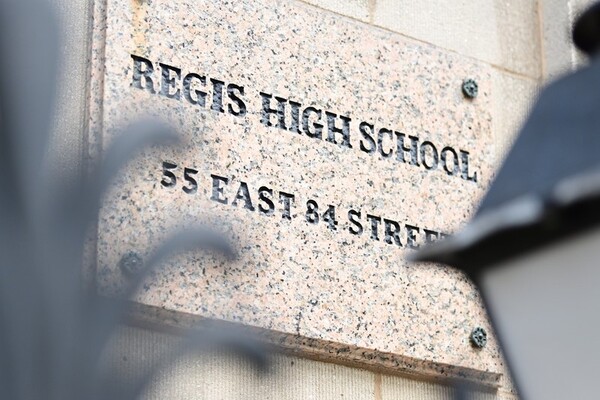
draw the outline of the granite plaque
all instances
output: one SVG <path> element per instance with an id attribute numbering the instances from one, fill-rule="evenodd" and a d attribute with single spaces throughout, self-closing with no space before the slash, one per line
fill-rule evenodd
<path id="1" fill-rule="evenodd" d="M 490 328 L 474 288 L 460 273 L 436 265 L 407 265 L 404 255 L 426 242 L 450 233 L 466 221 L 490 180 L 492 159 L 490 67 L 474 60 L 296 2 L 157 0 L 110 0 L 96 17 L 92 95 L 92 144 L 105 150 L 126 123 L 147 114 L 159 116 L 176 128 L 183 140 L 181 147 L 150 149 L 131 162 L 107 197 L 99 221 L 97 248 L 97 277 L 101 292 L 117 296 L 128 278 L 120 266 L 122 258 L 135 253 L 141 259 L 176 229 L 197 223 L 210 224 L 230 237 L 241 257 L 232 263 L 198 253 L 179 254 L 145 282 L 138 303 L 188 315 L 226 320 L 279 332 L 291 340 L 329 348 L 342 359 L 351 353 L 364 355 L 365 362 L 400 365 L 417 360 L 443 376 L 454 368 L 482 373 L 482 381 L 503 370 L 494 339 L 482 351 L 471 347 L 468 336 L 475 325 Z M 471 99 L 462 94 L 462 82 L 469 77 L 479 85 L 478 96 Z"/>

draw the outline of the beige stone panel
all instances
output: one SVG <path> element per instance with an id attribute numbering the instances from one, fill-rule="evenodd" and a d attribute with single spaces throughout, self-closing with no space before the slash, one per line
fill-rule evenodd
<path id="1" fill-rule="evenodd" d="M 540 8 L 542 15 L 542 27 L 543 39 L 542 50 L 543 76 L 544 80 L 551 80 L 572 69 L 574 65 L 576 57 L 576 53 L 571 40 L 572 15 L 570 3 L 563 0 L 540 0 Z"/>
<path id="2" fill-rule="evenodd" d="M 382 376 L 381 381 L 381 400 L 395 400 L 399 399 L 422 400 L 455 400 L 455 393 L 453 387 L 436 383 L 414 380 L 402 377 L 394 376 Z M 494 400 L 496 399 L 517 400 L 510 395 L 499 390 L 496 392 L 471 391 L 467 397 L 470 400 Z"/>
<path id="3" fill-rule="evenodd" d="M 494 140 L 496 151 L 496 162 L 501 162 L 512 144 L 521 127 L 530 111 L 539 91 L 539 85 L 536 80 L 529 79 L 520 77 L 495 69 L 493 75 L 492 115 Z"/>
<path id="4" fill-rule="evenodd" d="M 102 141 L 107 146 L 116 136 L 121 122 L 150 111 L 178 127 L 185 145 L 178 149 L 150 150 L 124 170 L 105 204 L 99 224 L 97 281 L 105 293 L 120 293 L 129 279 L 120 266 L 132 251 L 143 257 L 165 240 L 166 233 L 185 224 L 202 221 L 224 229 L 241 251 L 238 261 L 228 264 L 185 253 L 151 276 L 136 300 L 157 308 L 249 325 L 312 341 L 314 351 L 324 350 L 342 359 L 363 353 L 363 362 L 421 371 L 434 376 L 466 376 L 494 386 L 500 370 L 495 340 L 491 338 L 485 351 L 475 351 L 467 340 L 474 326 L 487 326 L 486 317 L 472 284 L 454 270 L 432 265 L 411 266 L 402 261 L 409 245 L 408 229 L 402 229 L 403 245 L 392 238 L 393 222 L 450 233 L 467 219 L 492 175 L 493 146 L 491 120 L 492 68 L 486 63 L 351 20 L 299 2 L 278 2 L 276 7 L 254 0 L 226 3 L 158 0 L 140 3 L 115 0 L 107 3 L 106 31 L 96 30 L 96 38 L 105 38 L 106 48 L 94 52 L 95 64 L 105 69 L 95 73 L 95 82 L 104 89 L 101 105 Z M 352 116 L 348 136 L 350 146 L 324 138 L 317 141 L 307 127 L 302 133 L 265 125 L 261 110 L 261 92 L 273 93 L 301 104 Z M 200 76 L 206 76 L 207 103 L 201 106 L 180 97 L 180 101 L 134 85 L 132 55 L 146 57 L 156 68 L 153 82 L 160 84 L 159 62 L 183 69 L 179 81 L 190 72 L 198 73 L 194 87 L 203 87 Z M 450 169 L 443 170 L 433 154 L 429 166 L 391 157 L 390 151 L 399 151 L 391 130 L 404 133 L 447 153 Z M 295 194 L 294 208 L 285 219 L 279 201 L 276 214 L 262 215 L 256 209 L 259 188 Z M 216 81 L 244 86 L 247 115 L 230 115 L 218 110 L 223 97 Z M 368 150 L 361 150 L 361 121 L 376 125 L 386 155 Z M 321 216 L 328 205 L 336 209 L 339 225 L 316 222 L 309 211 L 310 199 L 319 200 Z M 215 197 L 211 174 L 228 177 L 227 204 Z M 479 95 L 473 100 L 465 99 L 460 86 L 466 76 L 479 81 Z M 177 187 L 163 179 L 162 164 L 177 163 Z M 348 210 L 360 210 L 363 232 L 353 230 Z M 196 189 L 184 188 L 186 168 L 198 177 Z M 255 206 L 235 199 L 244 197 L 241 182 L 250 188 Z M 382 223 L 369 223 L 367 214 L 390 221 L 385 241 Z M 282 115 L 291 129 L 292 112 L 290 101 Z M 416 146 L 401 138 L 416 158 Z M 422 144 L 420 158 L 428 156 Z"/>
<path id="5" fill-rule="evenodd" d="M 577 50 L 572 42 L 572 28 L 579 15 L 595 2 L 592 0 L 540 0 L 540 9 L 542 17 L 542 56 L 543 76 L 544 80 L 550 81 L 555 79 L 579 66 L 585 65 L 587 59 L 585 55 Z"/>
<path id="6" fill-rule="evenodd" d="M 369 371 L 278 354 L 271 355 L 271 372 L 265 375 L 257 374 L 247 362 L 226 354 L 190 354 L 184 358 L 159 370 L 143 397 L 148 400 L 161 399 L 187 399 L 194 398 L 213 399 L 288 400 L 303 399 L 326 400 L 330 399 L 383 400 L 400 399 L 421 400 L 454 400 L 452 388 L 448 385 L 394 376 L 375 374 Z M 123 381 L 129 382 L 140 377 L 154 366 L 167 354 L 176 351 L 182 342 L 180 337 L 160 332 L 131 327 L 122 327 L 117 331 L 106 354 L 109 365 Z M 503 387 L 496 392 L 475 392 L 471 394 L 470 400 L 517 400 L 516 396 Z"/>
<path id="7" fill-rule="evenodd" d="M 347 16 L 364 21 L 368 21 L 370 16 L 370 10 L 369 12 L 370 3 L 374 3 L 374 0 L 301 0 L 307 3 L 313 5 Z"/>
<path id="8" fill-rule="evenodd" d="M 268 375 L 260 375 L 250 369 L 248 365 L 235 358 L 217 355 L 213 355 L 205 360 L 190 358 L 184 359 L 164 374 L 148 394 L 148 399 L 188 399 L 196 396 L 200 398 L 221 399 L 278 400 L 283 399 L 295 400 L 314 399 L 338 399 L 343 398 L 361 400 L 374 400 L 372 373 L 333 364 L 329 364 L 277 355 L 272 357 L 273 371 Z"/>
<path id="9" fill-rule="evenodd" d="M 374 374 L 368 371 L 277 354 L 271 356 L 271 372 L 263 375 L 254 371 L 250 365 L 242 360 L 231 355 L 230 354 L 191 354 L 159 371 L 143 398 L 148 399 L 189 399 L 193 398 L 208 399 L 287 400 L 317 400 L 340 399 L 374 400 Z M 139 376 L 153 365 L 164 355 L 176 350 L 182 341 L 177 337 L 162 333 L 127 327 L 119 331 L 113 341 L 109 357 L 109 361 L 123 380 L 130 380 Z"/>
<path id="10" fill-rule="evenodd" d="M 417 2 L 409 0 L 378 0 L 375 8 L 374 23 L 397 32 L 485 61 L 514 72 L 536 78 L 540 76 L 539 21 L 536 0 L 491 0 L 487 1 L 445 0 L 435 0 L 424 2 Z"/>

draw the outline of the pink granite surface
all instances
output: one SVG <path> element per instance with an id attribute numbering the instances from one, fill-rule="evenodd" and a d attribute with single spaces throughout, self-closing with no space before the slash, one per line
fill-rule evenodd
<path id="1" fill-rule="evenodd" d="M 494 337 L 483 350 L 473 348 L 468 337 L 475 325 L 490 328 L 474 287 L 458 272 L 438 265 L 410 265 L 403 260 L 410 243 L 410 226 L 415 226 L 415 244 L 423 243 L 426 230 L 450 233 L 466 221 L 490 180 L 492 156 L 490 67 L 485 64 L 296 2 L 157 0 L 111 0 L 96 3 L 91 102 L 91 156 L 101 154 L 127 122 L 149 113 L 170 122 L 183 137 L 182 147 L 146 150 L 125 169 L 107 197 L 99 221 L 97 248 L 97 277 L 101 292 L 118 296 L 128 278 L 119 267 L 120 259 L 130 251 L 144 257 L 176 229 L 198 223 L 212 224 L 234 242 L 240 256 L 233 264 L 201 253 L 179 254 L 146 281 L 136 301 L 161 309 L 244 324 L 281 333 L 312 343 L 312 347 L 338 345 L 340 360 L 351 354 L 378 354 L 426 363 L 482 373 L 481 381 L 489 385 L 504 370 Z M 438 166 L 430 170 L 397 159 L 398 134 L 417 136 L 420 144 L 430 141 L 438 149 Z M 261 91 L 299 103 L 300 126 L 294 131 L 292 104 L 286 101 L 285 128 L 261 123 Z M 384 153 L 362 151 L 373 146 L 360 132 L 361 121 L 375 125 L 375 141 L 380 128 L 390 128 L 382 133 Z M 337 115 L 336 126 L 342 127 L 341 115 L 349 117 L 349 141 L 345 143 L 340 132 L 329 142 L 326 111 Z M 463 162 L 455 172 L 450 151 L 446 152 L 448 172 L 444 171 L 440 153 L 446 147 L 469 152 L 469 170 L 463 174 Z M 136 84 L 134 55 L 152 61 L 152 94 L 144 77 Z M 313 137 L 316 114 L 309 113 L 309 132 L 302 127 L 302 112 L 309 106 L 321 111 L 322 139 Z M 380 221 L 375 240 L 367 214 L 387 219 L 390 231 L 399 227 L 398 244 L 391 231 L 386 243 L 384 220 Z M 464 78 L 476 79 L 480 93 L 473 101 L 462 96 L 461 85 Z M 164 187 L 162 167 L 164 161 L 177 165 L 175 187 Z M 309 199 L 319 203 L 319 222 L 311 225 L 305 216 Z M 185 193 L 184 167 L 195 170 L 196 192 Z M 323 215 L 330 204 L 335 207 L 337 225 L 332 230 Z M 221 193 L 214 193 L 212 174 L 229 179 Z M 348 210 L 361 211 L 362 234 L 349 219 Z M 294 195 L 287 220 L 280 192 Z M 206 92 L 206 106 L 198 105 L 197 89 Z M 191 101 L 186 99 L 184 77 L 189 76 Z M 435 166 L 430 147 L 425 146 L 426 162 Z M 271 190 L 262 192 L 274 205 L 258 198 L 261 186 Z M 224 82 L 221 113 L 220 106 L 218 81 Z M 175 71 L 158 63 L 181 69 L 180 79 Z M 384 365 L 374 355 L 367 362 Z M 477 182 L 466 179 L 477 172 Z M 241 181 L 247 185 L 250 204 Z M 164 83 L 160 73 L 169 73 Z M 210 199 L 216 196 L 227 204 Z"/>

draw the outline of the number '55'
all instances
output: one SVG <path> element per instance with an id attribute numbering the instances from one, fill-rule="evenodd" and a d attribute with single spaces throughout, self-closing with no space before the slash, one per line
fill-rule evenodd
<path id="1" fill-rule="evenodd" d="M 173 163 L 166 161 L 162 163 L 162 171 L 163 177 L 161 181 L 161 185 L 167 188 L 176 187 L 177 183 L 177 177 L 174 171 L 178 169 L 177 165 Z M 192 176 L 197 174 L 199 171 L 191 168 L 184 168 L 183 173 L 183 178 L 187 184 L 181 188 L 186 194 L 192 194 L 197 192 L 198 185 L 196 179 Z"/>

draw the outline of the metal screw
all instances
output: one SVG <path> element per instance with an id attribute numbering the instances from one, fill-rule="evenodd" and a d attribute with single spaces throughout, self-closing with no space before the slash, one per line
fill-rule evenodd
<path id="1" fill-rule="evenodd" d="M 467 98 L 471 98 L 471 99 L 476 97 L 478 93 L 478 85 L 475 80 L 468 78 L 463 81 L 462 88 L 463 93 Z"/>
<path id="2" fill-rule="evenodd" d="M 143 261 L 141 257 L 136 253 L 131 251 L 123 255 L 119 263 L 120 268 L 126 275 L 131 276 L 138 275 L 142 271 L 143 267 Z"/>
<path id="3" fill-rule="evenodd" d="M 487 340 L 487 333 L 484 329 L 480 327 L 476 327 L 472 332 L 470 338 L 473 345 L 478 348 L 482 348 L 486 346 Z"/>

